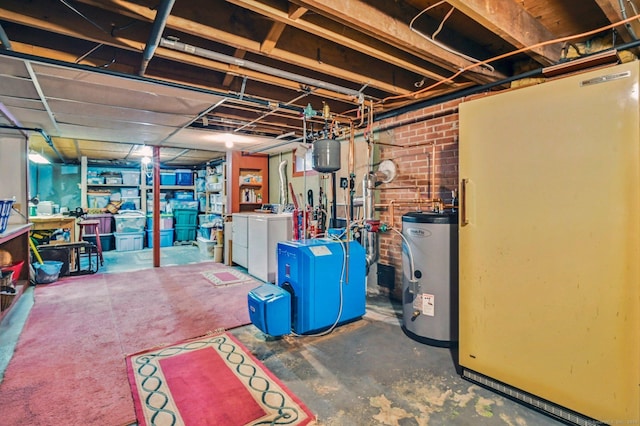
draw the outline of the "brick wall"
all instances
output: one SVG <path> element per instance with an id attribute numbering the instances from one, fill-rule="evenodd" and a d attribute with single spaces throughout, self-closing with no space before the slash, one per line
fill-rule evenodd
<path id="1" fill-rule="evenodd" d="M 393 223 L 395 229 L 401 232 L 402 225 L 401 218 L 406 212 L 419 210 L 426 211 L 433 207 L 427 201 L 440 198 L 446 205 L 452 202 L 451 190 L 458 189 L 458 105 L 461 101 L 452 101 L 421 109 L 378 123 L 380 129 L 390 129 L 392 136 L 390 145 L 380 145 L 380 160 L 389 159 L 394 161 L 397 167 L 397 177 L 391 183 L 380 186 L 380 201 L 377 209 L 382 222 L 389 224 Z M 395 288 L 390 292 L 391 298 L 402 300 L 402 261 L 401 238 L 396 231 L 380 234 L 380 263 L 392 265 L 396 267 Z M 386 288 L 380 287 L 380 292 L 386 292 Z"/>

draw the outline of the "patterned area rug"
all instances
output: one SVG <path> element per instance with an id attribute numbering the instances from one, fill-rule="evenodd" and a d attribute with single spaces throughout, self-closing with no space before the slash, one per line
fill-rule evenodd
<path id="1" fill-rule="evenodd" d="M 215 334 L 144 352 L 127 357 L 127 368 L 135 405 L 138 425 L 308 425 L 313 421 L 313 416 L 306 406 L 294 395 L 262 364 L 247 351 L 245 347 L 230 334 Z"/>
<path id="2" fill-rule="evenodd" d="M 206 278 L 215 286 L 227 286 L 231 285 L 240 284 L 252 280 L 251 277 L 241 272 L 231 268 L 221 268 L 219 269 L 211 270 L 202 272 L 202 275 Z"/>

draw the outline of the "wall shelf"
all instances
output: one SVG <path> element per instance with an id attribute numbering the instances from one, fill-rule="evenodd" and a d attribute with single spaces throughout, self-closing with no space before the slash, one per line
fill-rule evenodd
<path id="1" fill-rule="evenodd" d="M 0 142 L 0 187 L 0 199 L 15 198 L 5 231 L 0 234 L 0 249 L 9 253 L 13 263 L 24 261 L 19 277 L 14 276 L 16 293 L 12 298 L 11 303 L 8 307 L 0 312 L 0 321 L 9 313 L 28 286 L 30 257 L 29 238 L 29 232 L 32 226 L 28 219 L 29 182 L 28 147 L 28 139 L 21 136 L 0 135 Z M 12 327 L 11 323 L 6 325 Z"/>
<path id="2" fill-rule="evenodd" d="M 90 184 L 88 183 L 86 184 L 87 188 L 92 187 L 107 187 L 105 188 L 112 187 L 123 187 L 136 188 L 140 186 L 138 185 L 116 184 Z"/>
<path id="3" fill-rule="evenodd" d="M 218 214 L 223 215 L 227 214 L 226 172 L 226 162 L 213 166 L 206 167 L 205 190 L 204 192 L 206 201 L 205 206 L 205 212 L 209 214 Z"/>
<path id="4" fill-rule="evenodd" d="M 227 180 L 228 191 L 231 195 L 230 200 L 230 213 L 244 212 L 253 211 L 256 205 L 260 205 L 268 202 L 269 172 L 268 156 L 259 154 L 249 154 L 241 152 L 232 152 L 228 157 L 228 168 L 230 175 Z M 256 196 L 256 201 L 246 202 L 244 190 L 252 190 L 252 196 Z"/>

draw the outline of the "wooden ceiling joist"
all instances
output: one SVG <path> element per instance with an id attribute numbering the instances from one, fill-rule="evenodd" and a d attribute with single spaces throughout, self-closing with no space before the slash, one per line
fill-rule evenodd
<path id="1" fill-rule="evenodd" d="M 545 28 L 520 5 L 515 2 L 489 2 L 482 0 L 446 0 L 449 4 L 485 27 L 495 33 L 518 49 L 554 39 L 553 34 Z M 559 44 L 549 45 L 533 49 L 530 53 L 541 65 L 549 65 L 559 61 L 561 54 L 561 45 Z"/>
<path id="2" fill-rule="evenodd" d="M 303 19 L 293 19 L 285 12 L 273 6 L 257 0 L 227 0 L 231 3 L 263 15 L 271 19 L 282 22 L 319 37 L 327 39 L 354 50 L 365 54 L 406 70 L 410 71 L 427 78 L 438 81 L 444 79 L 445 75 L 438 73 L 414 63 L 399 56 L 372 44 L 350 37 L 344 34 Z"/>
<path id="3" fill-rule="evenodd" d="M 355 72 L 349 71 L 347 65 L 332 65 L 320 62 L 315 58 L 309 58 L 291 51 L 280 49 L 274 47 L 269 54 L 271 58 L 291 64 L 323 74 L 333 76 L 340 79 L 353 82 L 360 86 L 365 85 L 398 95 L 410 92 L 385 81 L 373 79 L 369 76 Z M 261 53 L 261 42 L 237 35 L 217 28 L 213 28 L 202 23 L 172 15 L 167 18 L 166 28 L 175 30 L 208 40 L 233 46 L 237 49 L 241 49 L 257 54 Z M 120 0 L 116 0 L 106 3 L 89 0 L 80 0 L 84 3 L 90 4 L 108 11 L 136 16 L 144 16 L 145 20 L 152 22 L 155 15 L 151 10 L 142 6 Z"/>
<path id="4" fill-rule="evenodd" d="M 358 0 L 349 1 L 339 0 L 293 0 L 295 3 L 331 17 L 335 20 L 371 36 L 376 37 L 452 72 L 457 71 L 471 65 L 471 62 L 430 42 L 409 29 L 408 25 L 382 12 L 368 3 Z M 466 74 L 469 79 L 478 83 L 492 82 L 504 77 L 498 71 L 492 72 L 479 68 Z"/>

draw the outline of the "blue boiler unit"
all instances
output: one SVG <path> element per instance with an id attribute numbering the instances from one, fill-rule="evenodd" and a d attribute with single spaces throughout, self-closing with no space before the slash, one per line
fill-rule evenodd
<path id="1" fill-rule="evenodd" d="M 366 258 L 364 249 L 357 241 L 341 242 L 326 240 L 312 239 L 301 241 L 279 242 L 277 254 L 277 285 L 291 294 L 291 329 L 298 334 L 310 333 L 324 331 L 336 323 L 340 324 L 360 318 L 365 314 L 366 292 Z M 348 265 L 343 266 L 346 255 L 348 260 Z"/>

